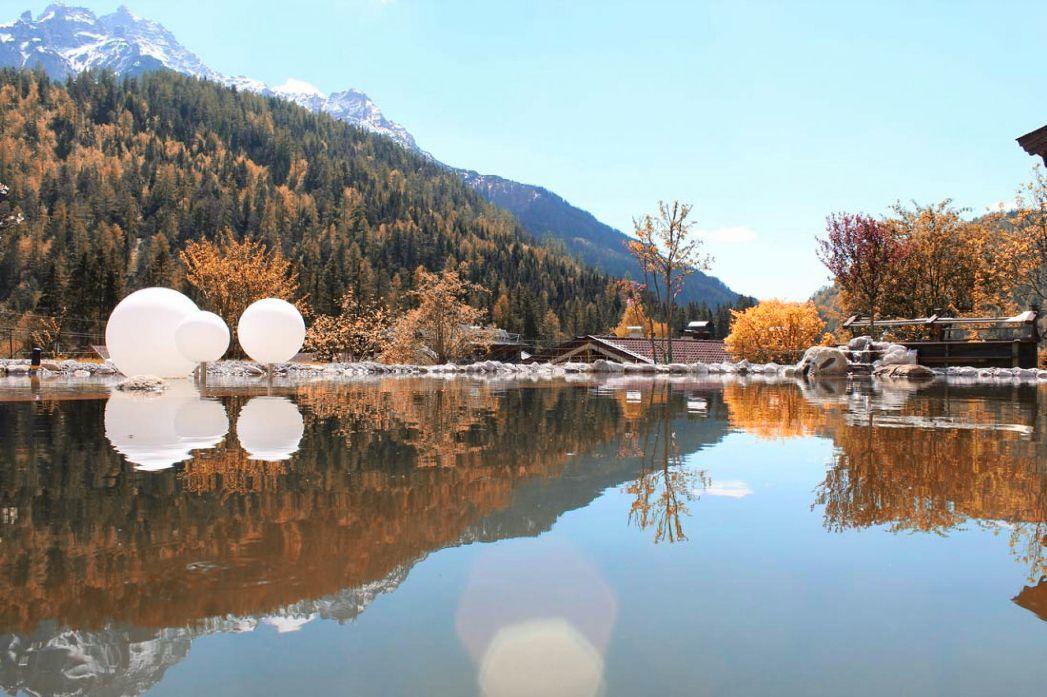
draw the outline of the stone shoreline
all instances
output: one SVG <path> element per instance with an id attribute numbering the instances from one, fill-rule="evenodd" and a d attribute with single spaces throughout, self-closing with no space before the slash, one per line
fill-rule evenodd
<path id="1" fill-rule="evenodd" d="M 450 364 L 428 366 L 412 365 L 392 365 L 370 362 L 316 364 L 306 363 L 287 363 L 274 365 L 274 376 L 282 378 L 304 378 L 373 375 L 512 375 L 550 377 L 578 373 L 644 375 L 755 375 L 789 378 L 802 376 L 801 369 L 797 365 L 753 364 L 743 360 L 738 362 L 653 365 L 645 364 L 624 364 L 598 359 L 593 363 L 533 364 L 516 364 L 488 361 L 460 365 Z M 981 381 L 1014 380 L 1032 382 L 1047 381 L 1047 369 L 949 367 L 945 369 L 929 369 L 933 377 L 955 377 Z M 66 360 L 43 362 L 37 374 L 42 377 L 86 378 L 120 376 L 111 363 L 95 363 Z M 225 360 L 208 365 L 208 377 L 262 377 L 266 374 L 263 367 L 251 361 Z M 0 359 L 0 376 L 28 376 L 30 367 L 27 359 Z"/>

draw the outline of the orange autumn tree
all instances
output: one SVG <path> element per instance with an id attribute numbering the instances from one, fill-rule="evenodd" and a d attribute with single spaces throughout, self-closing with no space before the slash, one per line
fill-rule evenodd
<path id="1" fill-rule="evenodd" d="M 1023 263 L 1020 273 L 1020 290 L 1030 301 L 1042 307 L 1047 301 L 1047 175 L 1040 166 L 1035 166 L 1032 180 L 1019 189 L 1014 212 L 1010 214 L 1008 222 L 1013 232 L 1010 237 L 1018 244 Z"/>
<path id="2" fill-rule="evenodd" d="M 921 317 L 937 312 L 953 316 L 993 314 L 1007 314 L 1014 311 L 1013 294 L 1019 280 L 1018 263 L 1022 256 L 1015 248 L 1007 234 L 1001 234 L 987 219 L 967 220 L 962 216 L 968 211 L 957 208 L 948 199 L 932 205 L 894 206 L 892 216 L 885 221 L 895 238 L 905 245 L 907 252 L 894 266 L 884 297 L 883 314 L 896 317 Z"/>
<path id="3" fill-rule="evenodd" d="M 657 214 L 643 216 L 634 220 L 634 234 L 637 239 L 629 243 L 628 248 L 639 264 L 644 276 L 644 285 L 653 289 L 661 315 L 669 327 L 673 327 L 677 300 L 687 276 L 698 270 L 706 271 L 711 267 L 712 257 L 702 252 L 703 241 L 696 236 L 695 221 L 687 220 L 693 207 L 689 204 L 674 201 L 670 203 L 659 202 Z M 666 363 L 673 363 L 673 345 L 670 341 L 666 347 Z"/>
<path id="4" fill-rule="evenodd" d="M 485 349 L 491 340 L 491 331 L 479 325 L 485 319 L 485 312 L 468 304 L 467 297 L 472 293 L 482 292 L 483 288 L 461 278 L 457 272 L 446 270 L 439 274 L 429 272 L 419 268 L 416 272 L 416 289 L 408 293 L 418 304 L 403 316 L 392 328 L 389 344 L 381 357 L 388 363 L 411 363 L 422 362 L 445 363 L 459 361 Z"/>
<path id="5" fill-rule="evenodd" d="M 340 300 L 341 312 L 338 316 L 323 315 L 317 316 L 307 331 L 305 342 L 306 350 L 314 352 L 320 360 L 330 360 L 338 353 L 348 353 L 351 360 L 374 357 L 384 350 L 388 331 L 392 321 L 390 313 L 381 304 L 360 301 L 350 288 Z"/>
<path id="6" fill-rule="evenodd" d="M 615 336 L 622 337 L 630 336 L 630 327 L 640 327 L 644 337 L 649 338 L 655 337 L 662 338 L 667 336 L 667 325 L 663 322 L 654 322 L 645 308 L 644 295 L 645 287 L 640 284 L 628 281 L 622 281 L 621 291 L 626 305 L 619 323 L 612 331 Z"/>
<path id="7" fill-rule="evenodd" d="M 796 362 L 805 349 L 821 341 L 825 326 L 813 303 L 794 303 L 777 300 L 767 300 L 743 311 L 732 311 L 731 331 L 725 340 L 726 349 L 735 359 L 744 359 L 757 363 L 777 362 L 782 363 Z"/>
<path id="8" fill-rule="evenodd" d="M 186 279 L 207 308 L 220 315 L 234 334 L 238 319 L 250 304 L 257 300 L 270 297 L 283 299 L 293 303 L 305 314 L 308 309 L 303 299 L 298 297 L 299 288 L 298 277 L 291 264 L 278 249 L 269 249 L 262 243 L 249 240 L 237 240 L 228 229 L 219 241 L 203 240 L 189 242 L 179 256 L 186 270 Z"/>

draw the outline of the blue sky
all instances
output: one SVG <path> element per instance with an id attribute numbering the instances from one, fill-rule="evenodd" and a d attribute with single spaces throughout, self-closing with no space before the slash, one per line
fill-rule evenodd
<path id="1" fill-rule="evenodd" d="M 1012 196 L 1034 164 L 1013 139 L 1047 123 L 1047 2 L 693 2 L 377 0 L 270 2 L 262 0 L 126 0 L 131 11 L 160 21 L 214 69 L 278 84 L 293 76 L 329 92 L 354 86 L 367 92 L 388 117 L 405 125 L 421 146 L 445 162 L 548 187 L 611 225 L 629 230 L 631 217 L 654 209 L 659 198 L 690 201 L 716 260 L 713 272 L 737 290 L 763 297 L 805 298 L 828 279 L 814 256 L 814 239 L 829 211 L 883 212 L 895 200 L 929 202 L 948 197 L 978 213 Z M 38 14 L 44 5 L 5 0 L 12 16 L 26 7 Z M 119 2 L 78 2 L 102 14 Z"/>

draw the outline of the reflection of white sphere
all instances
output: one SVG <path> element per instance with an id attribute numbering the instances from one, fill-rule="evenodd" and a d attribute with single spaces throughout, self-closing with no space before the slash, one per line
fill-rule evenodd
<path id="1" fill-rule="evenodd" d="M 288 459 L 297 451 L 304 432 L 304 421 L 296 405 L 284 397 L 267 397 L 251 398 L 241 411 L 237 421 L 237 433 L 241 446 L 248 454 L 250 459 L 272 461 Z"/>
<path id="2" fill-rule="evenodd" d="M 575 697 L 591 697 L 600 693 L 603 685 L 604 662 L 600 654 L 579 631 L 561 617 L 532 620 L 502 628 L 495 637 L 481 664 L 479 680 L 483 694 L 489 697 L 526 697 L 532 695 Z"/>
<path id="3" fill-rule="evenodd" d="M 195 363 L 218 361 L 225 353 L 230 343 L 230 334 L 226 323 L 215 313 L 200 311 L 188 316 L 179 323 L 175 330 L 175 343 L 181 355 Z"/>
<path id="4" fill-rule="evenodd" d="M 256 361 L 263 364 L 284 362 L 289 360 L 301 349 L 305 336 L 305 327 L 303 318 L 297 309 L 286 301 L 274 298 L 269 298 L 257 301 L 248 307 L 238 321 L 237 331 L 240 344 L 246 353 Z"/>
<path id="5" fill-rule="evenodd" d="M 175 414 L 174 427 L 176 433 L 186 447 L 194 450 L 212 448 L 221 442 L 229 430 L 229 419 L 223 404 L 215 400 L 196 399 L 182 405 Z"/>
<path id="6" fill-rule="evenodd" d="M 228 429 L 228 419 L 220 403 L 201 399 L 190 383 L 171 383 L 163 394 L 147 396 L 118 391 L 112 393 L 105 407 L 105 433 L 114 448 L 139 469 L 152 471 L 165 469 L 189 458 L 191 449 L 211 447 L 221 441 Z"/>
<path id="7" fill-rule="evenodd" d="M 160 377 L 186 377 L 196 365 L 180 353 L 175 343 L 175 329 L 185 317 L 198 311 L 197 306 L 187 297 L 171 289 L 154 287 L 136 291 L 122 300 L 111 313 L 105 331 L 106 345 L 112 361 L 118 370 L 126 376 L 153 375 Z"/>

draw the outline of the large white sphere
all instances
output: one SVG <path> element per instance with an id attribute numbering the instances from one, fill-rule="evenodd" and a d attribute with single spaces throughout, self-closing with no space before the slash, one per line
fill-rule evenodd
<path id="1" fill-rule="evenodd" d="M 189 360 L 197 363 L 217 361 L 225 354 L 230 342 L 230 331 L 223 319 L 214 313 L 203 311 L 199 311 L 184 318 L 175 329 L 175 343 L 180 353 Z"/>
<path id="2" fill-rule="evenodd" d="M 248 307 L 239 319 L 237 329 L 240 345 L 249 356 L 256 361 L 263 364 L 284 362 L 289 360 L 301 350 L 305 336 L 305 323 L 299 311 L 291 304 L 281 299 L 269 298 L 254 302 Z"/>
<path id="3" fill-rule="evenodd" d="M 297 451 L 304 432 L 304 422 L 300 412 L 295 404 L 286 398 L 265 396 L 251 398 L 241 411 L 237 421 L 237 435 L 241 446 L 252 460 L 276 461 L 288 459 Z"/>
<path id="4" fill-rule="evenodd" d="M 189 382 L 173 383 L 160 395 L 144 395 L 114 390 L 106 404 L 104 420 L 105 434 L 115 450 L 140 470 L 153 471 L 165 469 L 190 458 L 192 450 L 213 447 L 219 443 L 228 431 L 229 423 L 224 407 L 218 402 L 202 399 Z"/>
<path id="5" fill-rule="evenodd" d="M 175 328 L 189 315 L 198 312 L 197 306 L 187 296 L 167 288 L 152 287 L 136 291 L 122 300 L 111 313 L 105 331 L 106 345 L 111 359 L 118 370 L 126 376 L 153 375 L 160 377 L 185 377 L 194 369 L 195 362 L 183 356 L 178 350 L 175 339 Z"/>

